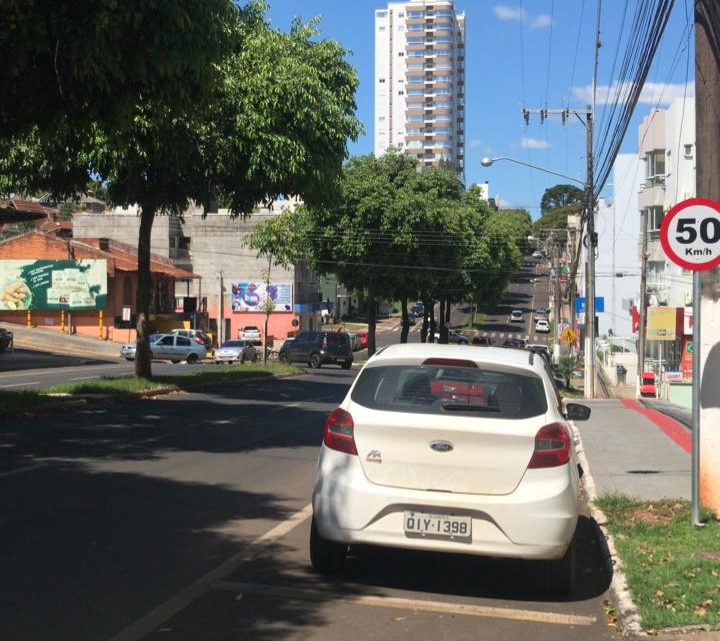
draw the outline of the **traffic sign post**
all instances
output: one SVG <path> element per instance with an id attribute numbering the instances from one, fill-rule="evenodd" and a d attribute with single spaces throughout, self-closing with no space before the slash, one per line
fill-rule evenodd
<path id="1" fill-rule="evenodd" d="M 692 365 L 692 426 L 691 495 L 692 503 L 691 516 L 692 524 L 701 527 L 699 497 L 700 426 L 700 365 L 701 289 L 700 272 L 713 268 L 720 264 L 720 203 L 704 198 L 691 198 L 677 204 L 667 213 L 662 222 L 660 232 L 661 244 L 668 258 L 676 264 L 693 272 L 693 346 L 694 350 Z"/>

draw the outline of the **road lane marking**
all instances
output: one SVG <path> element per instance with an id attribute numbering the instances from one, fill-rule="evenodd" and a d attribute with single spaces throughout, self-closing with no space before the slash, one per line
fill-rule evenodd
<path id="1" fill-rule="evenodd" d="M 29 382 L 22 383 L 8 384 L 0 385 L 0 388 L 5 388 L 18 387 L 30 385 L 38 385 L 41 383 L 38 381 L 27 381 Z"/>
<path id="2" fill-rule="evenodd" d="M 23 468 L 19 468 L 0 473 L 0 477 L 6 477 L 23 473 L 46 467 L 46 464 L 39 464 L 35 465 L 29 466 Z"/>
<path id="3" fill-rule="evenodd" d="M 530 610 L 477 605 L 373 595 L 340 595 L 336 591 L 299 588 L 248 583 L 220 581 L 215 587 L 224 590 L 250 594 L 281 597 L 285 599 L 292 599 L 310 601 L 328 601 L 375 607 L 381 607 L 420 611 L 537 622 L 565 625 L 591 625 L 597 622 L 597 617 Z"/>
<path id="4" fill-rule="evenodd" d="M 111 641 L 138 641 L 149 634 L 206 592 L 214 585 L 228 576 L 244 563 L 250 561 L 257 552 L 271 545 L 308 519 L 312 513 L 312 505 L 309 504 L 285 520 L 255 539 L 215 568 L 198 579 L 171 597 L 166 601 L 111 638 Z"/>

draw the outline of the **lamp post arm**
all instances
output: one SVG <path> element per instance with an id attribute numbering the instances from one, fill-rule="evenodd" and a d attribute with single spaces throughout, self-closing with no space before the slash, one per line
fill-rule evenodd
<path id="1" fill-rule="evenodd" d="M 570 180 L 580 185 L 584 188 L 586 188 L 585 182 L 574 177 L 536 165 L 508 157 L 494 157 L 492 158 L 484 158 L 482 162 L 483 166 L 491 166 L 494 162 L 502 160 L 508 161 L 560 177 Z"/>

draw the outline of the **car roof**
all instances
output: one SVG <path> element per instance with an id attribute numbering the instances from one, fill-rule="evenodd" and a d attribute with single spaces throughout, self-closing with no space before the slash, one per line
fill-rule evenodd
<path id="1" fill-rule="evenodd" d="M 429 358 L 440 358 L 468 360 L 478 363 L 511 366 L 526 369 L 535 369 L 530 363 L 530 352 L 526 350 L 514 350 L 489 346 L 480 350 L 476 346 L 466 345 L 451 345 L 432 343 L 392 344 L 378 352 L 368 361 L 368 365 L 379 365 L 386 362 L 415 362 Z"/>

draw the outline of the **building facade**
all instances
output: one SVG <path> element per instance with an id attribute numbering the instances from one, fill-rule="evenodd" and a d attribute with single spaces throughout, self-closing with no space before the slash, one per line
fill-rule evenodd
<path id="1" fill-rule="evenodd" d="M 639 303 L 644 299 L 648 312 L 648 325 L 646 355 L 646 367 L 660 373 L 665 370 L 681 371 L 685 351 L 691 338 L 690 322 L 681 320 L 688 315 L 684 312 L 692 303 L 692 277 L 690 272 L 674 264 L 666 257 L 660 242 L 660 229 L 664 217 L 674 205 L 695 195 L 695 98 L 678 98 L 665 110 L 654 110 L 646 116 L 639 128 L 639 159 L 645 164 L 644 181 L 638 196 L 638 206 L 646 221 L 647 247 L 647 286 L 643 296 L 639 294 Z M 655 311 L 661 308 L 674 308 L 680 311 L 673 317 L 677 319 L 673 327 L 658 327 L 653 335 L 654 318 L 668 318 L 672 325 L 673 314 Z M 673 336 L 673 339 L 661 339 L 662 335 Z"/>
<path id="2" fill-rule="evenodd" d="M 442 162 L 449 162 L 458 172 L 464 183 L 465 110 L 465 13 L 457 13 L 451 1 L 418 0 L 402 3 L 391 3 L 375 12 L 375 116 L 374 148 L 376 157 L 382 155 L 391 147 L 414 156 L 423 167 L 437 166 Z"/>

